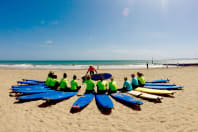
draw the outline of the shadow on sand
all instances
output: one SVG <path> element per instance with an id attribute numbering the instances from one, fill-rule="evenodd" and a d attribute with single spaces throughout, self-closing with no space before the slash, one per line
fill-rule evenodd
<path id="1" fill-rule="evenodd" d="M 56 105 L 57 103 L 59 103 L 68 99 L 64 99 L 64 100 L 49 100 L 49 101 L 47 100 L 43 103 L 39 105 L 38 105 L 39 108 L 45 108 L 53 105 Z M 69 99 L 69 98 L 68 98 Z"/>
<path id="2" fill-rule="evenodd" d="M 137 111 L 141 111 L 141 109 L 140 105 L 135 104 L 127 103 L 123 101 L 118 100 L 114 98 L 116 101 L 121 103 L 125 105 L 130 108 L 132 108 L 132 109 Z"/>
<path id="3" fill-rule="evenodd" d="M 14 104 L 21 104 L 34 101 L 35 101 L 39 100 L 37 99 L 33 100 L 18 100 L 13 103 Z"/>
<path id="4" fill-rule="evenodd" d="M 84 107 L 79 109 L 73 108 L 70 109 L 70 113 L 74 114 L 80 112 L 88 106 L 86 106 Z"/>
<path id="5" fill-rule="evenodd" d="M 98 104 L 96 100 L 95 100 L 97 107 L 102 114 L 106 115 L 110 115 L 112 111 L 112 109 L 107 109 L 103 108 Z"/>

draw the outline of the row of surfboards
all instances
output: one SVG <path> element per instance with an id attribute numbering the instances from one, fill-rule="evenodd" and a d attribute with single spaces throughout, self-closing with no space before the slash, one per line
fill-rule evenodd
<path id="1" fill-rule="evenodd" d="M 20 96 L 15 99 L 23 101 L 33 100 L 37 100 L 41 99 L 49 101 L 52 100 L 61 100 L 69 98 L 76 95 L 78 93 L 76 92 L 67 92 L 57 91 L 50 89 L 45 86 L 44 81 L 32 80 L 27 79 L 23 79 L 23 81 L 18 81 L 19 84 L 24 84 L 22 85 L 12 86 L 12 92 L 16 93 L 29 94 L 27 95 Z M 129 94 L 139 97 L 152 100 L 160 100 L 163 98 L 160 96 L 158 96 L 160 94 L 172 94 L 175 92 L 168 90 L 159 90 L 162 89 L 180 89 L 183 87 L 179 86 L 175 86 L 175 84 L 168 84 L 166 83 L 170 81 L 168 80 L 157 80 L 149 82 L 147 80 L 145 87 L 148 87 L 146 88 L 136 88 L 135 90 L 127 92 Z M 97 102 L 101 107 L 105 109 L 109 109 L 113 108 L 113 103 L 107 94 L 84 94 L 76 100 L 72 106 L 73 109 L 80 109 L 84 107 L 90 103 L 93 100 L 94 96 Z M 115 94 L 110 94 L 110 96 L 119 101 L 126 102 L 124 103 L 131 104 L 139 105 L 143 104 L 143 102 L 132 97 L 124 94 L 122 93 L 113 93 Z M 158 95 L 152 95 L 154 94 L 158 94 Z M 153 94 L 148 94 L 151 93 Z"/>

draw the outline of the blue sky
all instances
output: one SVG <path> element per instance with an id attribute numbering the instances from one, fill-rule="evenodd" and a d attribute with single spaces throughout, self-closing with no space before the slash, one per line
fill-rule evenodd
<path id="1" fill-rule="evenodd" d="M 154 59 L 185 58 L 198 57 L 198 36 L 198 7 L 197 9 L 198 2 L 195 0 L 96 0 L 23 0 L 0 0 L 0 60 L 62 60 L 115 59 L 150 59 L 153 57 Z"/>

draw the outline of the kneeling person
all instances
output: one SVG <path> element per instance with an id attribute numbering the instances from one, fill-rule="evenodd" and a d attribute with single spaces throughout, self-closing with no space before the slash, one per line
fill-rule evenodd
<path id="1" fill-rule="evenodd" d="M 50 82 L 50 88 L 57 90 L 57 89 L 59 85 L 59 80 L 57 80 L 57 75 L 53 75 L 53 77 L 51 81 Z"/>
<path id="2" fill-rule="evenodd" d="M 64 72 L 63 77 L 60 82 L 60 90 L 63 91 L 68 91 L 68 82 L 66 78 L 67 78 L 67 74 L 65 73 Z"/>
<path id="3" fill-rule="evenodd" d="M 100 82 L 99 80 L 96 85 L 97 85 L 97 93 L 100 94 L 105 94 L 107 91 L 106 86 L 107 88 L 107 82 L 103 80 L 105 79 L 101 76 L 100 78 Z"/>
<path id="4" fill-rule="evenodd" d="M 138 87 L 139 85 L 138 80 L 135 76 L 135 74 L 131 74 L 132 80 L 131 84 L 132 82 L 132 88 L 134 88 L 134 89 Z"/>
<path id="5" fill-rule="evenodd" d="M 94 90 L 95 84 L 93 80 L 90 79 L 92 78 L 88 75 L 85 81 L 82 82 L 85 83 L 86 83 L 87 87 L 86 88 L 86 92 L 84 93 L 94 93 Z"/>
<path id="6" fill-rule="evenodd" d="M 145 79 L 143 73 L 139 73 L 138 71 L 137 75 L 138 75 L 137 79 L 138 79 L 139 86 L 142 87 L 145 85 Z"/>
<path id="7" fill-rule="evenodd" d="M 77 78 L 75 74 L 73 77 L 73 80 L 70 82 L 71 86 L 70 91 L 73 91 L 71 92 L 76 91 L 77 92 L 81 87 L 82 86 L 78 86 L 78 81 L 77 83 L 76 79 Z"/>
<path id="8" fill-rule="evenodd" d="M 126 76 L 124 79 L 124 81 L 123 88 L 119 90 L 122 91 L 124 92 L 125 91 L 131 91 L 132 90 L 132 86 L 130 82 L 127 78 Z"/>
<path id="9" fill-rule="evenodd" d="M 109 89 L 108 93 L 111 94 L 112 93 L 116 93 L 117 91 L 117 83 L 115 82 L 113 77 L 112 77 L 110 82 L 109 83 Z"/>

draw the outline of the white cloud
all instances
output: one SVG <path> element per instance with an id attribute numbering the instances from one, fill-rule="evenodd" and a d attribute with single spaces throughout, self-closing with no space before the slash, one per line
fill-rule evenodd
<path id="1" fill-rule="evenodd" d="M 163 13 L 166 13 L 168 9 L 168 0 L 161 0 L 161 6 Z"/>
<path id="2" fill-rule="evenodd" d="M 54 42 L 50 40 L 46 40 L 45 43 L 46 44 L 52 44 Z"/>
<path id="3" fill-rule="evenodd" d="M 41 44 L 40 47 L 51 47 L 53 43 L 53 41 L 51 40 L 47 40 L 43 43 L 45 44 Z"/>
<path id="4" fill-rule="evenodd" d="M 122 11 L 123 16 L 128 16 L 129 14 L 129 8 L 124 8 L 123 13 Z"/>
<path id="5" fill-rule="evenodd" d="M 45 21 L 43 20 L 39 23 L 44 24 L 45 24 Z"/>

